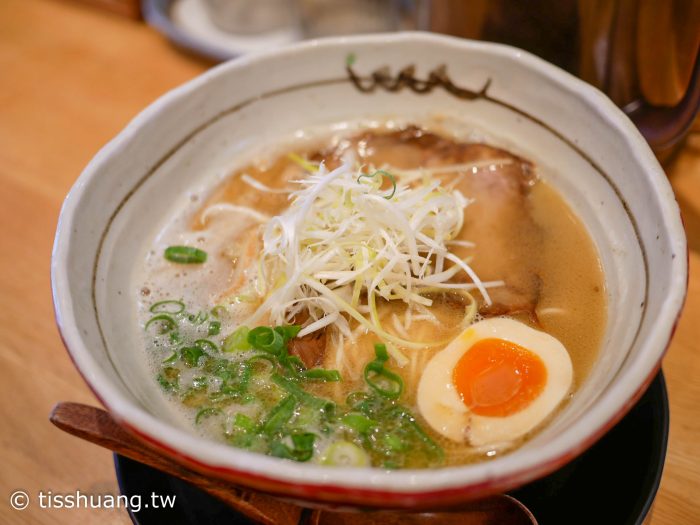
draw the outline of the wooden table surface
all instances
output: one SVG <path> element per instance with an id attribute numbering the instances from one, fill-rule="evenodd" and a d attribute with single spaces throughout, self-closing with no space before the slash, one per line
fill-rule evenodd
<path id="1" fill-rule="evenodd" d="M 118 494 L 111 453 L 60 432 L 48 423 L 48 415 L 55 402 L 65 400 L 98 404 L 74 368 L 62 344 L 54 324 L 49 277 L 51 247 L 61 202 L 83 167 L 106 141 L 118 133 L 133 116 L 164 92 L 204 71 L 210 64 L 177 51 L 147 25 L 71 2 L 54 0 L 0 0 L 0 221 L 2 244 L 0 252 L 0 523 L 130 523 L 126 511 L 103 509 L 39 509 L 38 492 Z M 671 434 L 666 466 L 651 522 L 655 525 L 699 524 L 700 518 L 700 276 L 700 134 L 691 135 L 678 156 L 666 167 L 681 206 L 689 239 L 691 280 L 685 310 L 664 365 L 671 403 Z M 31 504 L 25 511 L 11 509 L 9 495 L 20 488 L 30 494 Z"/>

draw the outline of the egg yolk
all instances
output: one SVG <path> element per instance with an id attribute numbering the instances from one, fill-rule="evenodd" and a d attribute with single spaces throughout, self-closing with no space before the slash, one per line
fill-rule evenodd
<path id="1" fill-rule="evenodd" d="M 493 417 L 505 417 L 518 412 L 526 407 L 541 394 L 546 384 L 547 370 L 541 358 L 533 352 L 514 343 L 500 339 L 492 338 L 478 341 L 460 358 L 453 371 L 453 382 L 463 402 L 474 414 Z"/>

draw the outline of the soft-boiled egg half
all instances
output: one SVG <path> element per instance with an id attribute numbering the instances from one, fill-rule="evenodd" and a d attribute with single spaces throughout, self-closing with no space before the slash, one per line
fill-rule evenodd
<path id="1" fill-rule="evenodd" d="M 476 447 L 498 444 L 511 441 L 526 434 L 544 420 L 560 403 L 570 390 L 573 376 L 572 363 L 566 348 L 555 337 L 509 318 L 493 318 L 474 323 L 431 359 L 421 377 L 417 393 L 417 405 L 422 416 L 435 431 L 456 442 L 466 443 Z"/>

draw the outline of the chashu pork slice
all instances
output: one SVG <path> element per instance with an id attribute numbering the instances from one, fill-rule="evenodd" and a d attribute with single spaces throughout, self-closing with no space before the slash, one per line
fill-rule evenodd
<path id="1" fill-rule="evenodd" d="M 445 185 L 452 185 L 473 201 L 466 209 L 464 227 L 457 238 L 476 244 L 473 248 L 455 246 L 452 251 L 461 258 L 472 257 L 470 264 L 482 281 L 505 281 L 505 286 L 489 289 L 491 305 L 482 300 L 480 304 L 480 313 L 487 316 L 523 313 L 535 318 L 535 310 L 539 296 L 540 283 L 537 258 L 542 242 L 540 229 L 532 218 L 528 196 L 530 188 L 535 181 L 534 167 L 527 161 L 504 150 L 479 143 L 460 143 L 411 125 L 400 131 L 381 133 L 375 131 L 362 133 L 321 156 L 332 166 L 338 164 L 344 151 L 349 148 L 354 149 L 363 163 L 378 167 L 387 166 L 405 170 L 443 167 L 493 161 L 492 165 L 473 170 L 456 170 L 438 174 Z M 460 271 L 455 280 L 467 280 L 465 273 Z"/>

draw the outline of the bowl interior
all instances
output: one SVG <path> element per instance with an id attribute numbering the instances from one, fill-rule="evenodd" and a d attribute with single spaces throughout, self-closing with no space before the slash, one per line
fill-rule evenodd
<path id="1" fill-rule="evenodd" d="M 103 401 L 126 420 L 130 411 L 139 410 L 185 434 L 192 432 L 162 395 L 147 366 L 135 308 L 140 287 L 136 269 L 157 234 L 194 194 L 203 195 L 235 167 L 286 142 L 328 130 L 371 125 L 377 122 L 428 123 L 462 137 L 478 136 L 535 161 L 543 178 L 556 187 L 585 224 L 598 249 L 606 278 L 608 321 L 600 357 L 575 397 L 557 419 L 521 449 L 485 465 L 461 468 L 461 484 L 529 464 L 540 464 L 555 453 L 577 448 L 625 407 L 657 366 L 682 300 L 685 271 L 684 244 L 671 193 L 655 160 L 629 122 L 600 94 L 549 65 L 512 48 L 417 35 L 339 39 L 224 65 L 154 104 L 94 159 L 69 197 L 59 226 L 54 263 L 54 284 L 60 324 L 76 363 Z M 452 87 L 480 96 L 460 98 L 441 85 L 422 95 L 406 88 L 393 92 L 378 88 L 368 94 L 356 89 L 344 67 L 349 53 L 357 57 L 353 69 L 363 77 L 387 65 L 394 76 L 405 66 L 416 65 L 415 76 L 421 79 L 444 63 Z M 242 451 L 221 447 L 219 462 L 241 465 Z M 458 482 L 447 478 L 435 482 L 444 487 Z"/>

